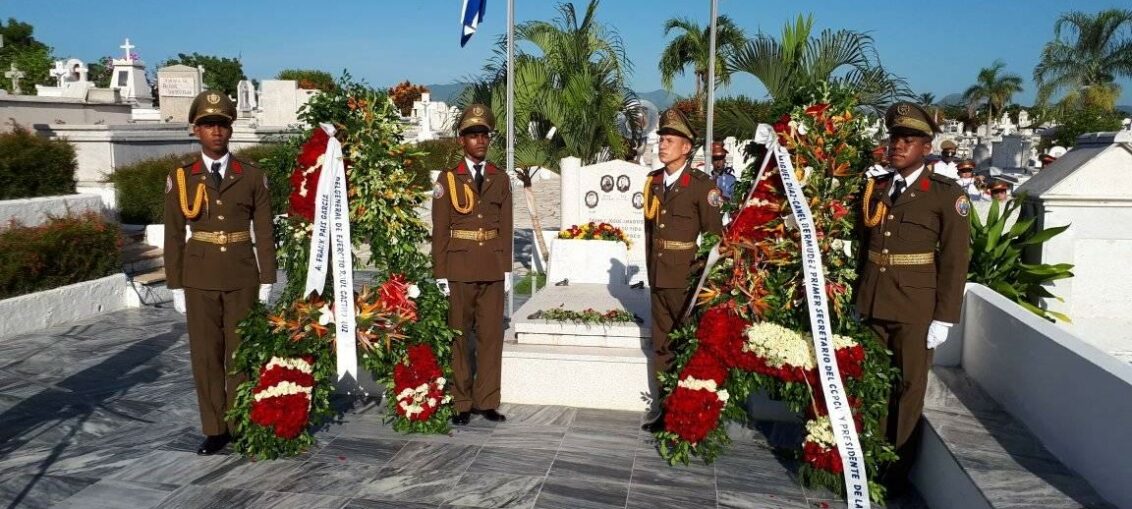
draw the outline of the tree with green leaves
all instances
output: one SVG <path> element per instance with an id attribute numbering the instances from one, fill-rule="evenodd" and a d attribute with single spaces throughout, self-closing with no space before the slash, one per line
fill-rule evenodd
<path id="1" fill-rule="evenodd" d="M 913 96 L 904 79 L 890 72 L 882 66 L 871 36 L 863 32 L 848 29 L 834 30 L 827 29 L 814 36 L 813 31 L 813 15 L 801 16 L 785 24 L 779 37 L 761 33 L 750 40 L 727 59 L 728 72 L 745 72 L 757 78 L 775 101 L 784 104 L 796 104 L 808 101 L 811 93 L 825 83 L 839 87 L 848 87 L 856 91 L 859 107 L 878 116 L 892 103 Z"/>
<path id="2" fill-rule="evenodd" d="M 336 84 L 335 78 L 329 73 L 321 70 L 303 69 L 286 69 L 281 71 L 276 75 L 276 79 L 281 80 L 290 80 L 297 81 L 299 88 L 303 89 L 320 90 L 326 92 L 335 90 Z"/>
<path id="3" fill-rule="evenodd" d="M 664 24 L 664 33 L 666 37 L 678 30 L 682 32 L 669 42 L 662 53 L 658 66 L 664 89 L 671 91 L 675 76 L 684 75 L 686 68 L 691 67 L 695 78 L 695 97 L 700 98 L 708 88 L 708 73 L 710 38 L 710 26 L 703 27 L 689 18 L 669 18 Z M 747 41 L 743 31 L 727 15 L 718 16 L 716 40 L 717 51 L 715 68 L 717 83 L 725 86 L 730 84 L 731 73 L 725 64 L 725 58 L 739 49 Z"/>
<path id="4" fill-rule="evenodd" d="M 34 94 L 34 84 L 51 84 L 50 70 L 53 64 L 52 48 L 37 40 L 33 35 L 34 27 L 30 24 L 21 22 L 13 18 L 9 18 L 6 23 L 0 22 L 0 35 L 3 39 L 3 45 L 0 49 L 0 88 L 12 92 L 12 82 L 7 78 L 3 77 L 3 73 L 9 70 L 13 64 L 24 75 L 20 82 L 25 95 Z"/>
<path id="5" fill-rule="evenodd" d="M 1022 91 L 1022 78 L 1016 74 L 1004 72 L 1005 64 L 1002 60 L 997 60 L 989 67 L 982 68 L 977 75 L 976 83 L 968 88 L 962 95 L 969 106 L 973 108 L 983 104 L 987 105 L 987 125 L 992 124 L 995 113 L 1000 113 L 1010 102 L 1013 95 Z"/>
<path id="6" fill-rule="evenodd" d="M 190 56 L 180 52 L 176 58 L 172 58 L 160 64 L 158 68 L 179 64 L 194 67 L 200 66 L 204 68 L 203 81 L 209 90 L 220 91 L 231 97 L 236 96 L 239 81 L 247 79 L 242 67 L 242 62 L 237 58 L 220 57 L 200 54 L 194 52 Z"/>
<path id="7" fill-rule="evenodd" d="M 926 107 L 930 107 L 935 105 L 935 95 L 929 92 L 925 92 L 918 95 L 916 99 L 920 105 Z"/>
<path id="8" fill-rule="evenodd" d="M 1069 107 L 1076 105 L 1091 106 L 1112 110 L 1121 93 L 1121 89 L 1115 79 L 1132 77 L 1132 9 L 1109 9 L 1092 14 L 1076 11 L 1063 13 L 1054 24 L 1054 39 L 1043 47 L 1039 63 L 1034 70 L 1033 77 L 1038 87 L 1038 103 L 1044 104 L 1057 92 L 1065 92 L 1062 104 Z"/>

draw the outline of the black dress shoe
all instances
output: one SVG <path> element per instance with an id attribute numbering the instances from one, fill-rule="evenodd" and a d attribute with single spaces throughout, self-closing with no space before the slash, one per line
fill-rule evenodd
<path id="1" fill-rule="evenodd" d="M 452 423 L 459 426 L 466 425 L 470 422 L 470 412 L 459 412 L 452 417 Z"/>
<path id="2" fill-rule="evenodd" d="M 473 412 L 484 417 L 486 419 L 493 422 L 502 422 L 506 421 L 506 417 L 494 409 L 490 409 L 486 410 L 473 410 Z"/>
<path id="3" fill-rule="evenodd" d="M 641 429 L 650 433 L 657 433 L 665 430 L 664 423 L 664 413 L 660 414 L 654 419 L 643 424 L 642 423 Z"/>
<path id="4" fill-rule="evenodd" d="M 224 434 L 218 435 L 207 436 L 195 453 L 199 455 L 211 455 L 216 453 L 223 449 L 231 440 L 231 436 L 225 432 Z"/>

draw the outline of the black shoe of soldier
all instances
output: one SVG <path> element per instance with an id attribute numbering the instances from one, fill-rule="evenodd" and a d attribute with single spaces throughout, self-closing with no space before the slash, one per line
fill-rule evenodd
<path id="1" fill-rule="evenodd" d="M 473 410 L 473 412 L 481 416 L 490 421 L 495 422 L 506 422 L 506 417 L 502 414 L 500 414 L 497 410 L 493 409 L 486 410 Z"/>
<path id="2" fill-rule="evenodd" d="M 470 412 L 459 412 L 454 416 L 452 418 L 452 424 L 459 426 L 467 425 L 470 421 Z"/>
<path id="3" fill-rule="evenodd" d="M 207 436 L 206 438 L 199 447 L 196 452 L 199 455 L 212 455 L 220 451 L 231 441 L 231 436 L 227 433 L 219 435 Z"/>

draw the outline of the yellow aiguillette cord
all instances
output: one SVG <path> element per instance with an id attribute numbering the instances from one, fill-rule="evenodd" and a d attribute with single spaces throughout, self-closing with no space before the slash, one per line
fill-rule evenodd
<path id="1" fill-rule="evenodd" d="M 660 206 L 659 200 L 652 196 L 651 189 L 652 179 L 651 177 L 646 179 L 643 194 L 645 207 L 644 208 L 644 212 L 646 220 L 652 220 L 655 218 Z"/>
<path id="2" fill-rule="evenodd" d="M 874 227 L 881 222 L 887 208 L 884 203 L 878 201 L 876 204 L 876 209 L 873 214 L 870 214 L 869 205 L 874 189 L 876 179 L 868 178 L 864 194 L 862 198 L 862 204 L 863 220 L 865 225 L 870 228 Z"/>
<path id="3" fill-rule="evenodd" d="M 193 206 L 190 208 L 188 204 L 187 189 L 184 172 L 184 168 L 178 168 L 176 172 L 179 196 L 180 208 L 186 218 L 191 219 L 196 218 L 200 213 L 202 209 L 202 204 L 206 205 L 204 200 L 207 195 L 206 189 L 204 183 L 198 183 L 197 190 L 194 200 Z"/>
<path id="4" fill-rule="evenodd" d="M 466 206 L 462 207 L 459 204 L 459 200 L 457 194 L 454 174 L 451 171 L 447 173 L 447 178 L 450 194 L 450 199 L 453 207 L 459 214 L 468 214 L 472 209 L 474 205 L 474 195 L 467 183 L 464 183 L 463 188 L 465 195 Z"/>

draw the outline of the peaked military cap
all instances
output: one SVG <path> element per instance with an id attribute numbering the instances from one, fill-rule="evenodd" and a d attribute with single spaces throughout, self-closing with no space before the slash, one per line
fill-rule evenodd
<path id="1" fill-rule="evenodd" d="M 458 133 L 462 135 L 475 129 L 484 132 L 489 132 L 494 130 L 495 122 L 494 116 L 489 108 L 482 104 L 475 103 L 468 106 L 463 112 L 458 125 Z"/>
<path id="2" fill-rule="evenodd" d="M 973 160 L 967 160 L 960 161 L 957 165 L 957 171 L 960 172 L 969 171 L 973 172 L 976 166 Z"/>
<path id="3" fill-rule="evenodd" d="M 919 105 L 909 102 L 898 102 L 889 107 L 885 116 L 885 125 L 890 132 L 897 131 L 912 132 L 921 136 L 932 137 L 941 130 L 928 113 Z"/>
<path id="4" fill-rule="evenodd" d="M 947 149 L 954 150 L 958 148 L 957 144 L 952 140 L 948 139 L 943 141 L 940 146 L 942 150 L 949 150 Z"/>
<path id="5" fill-rule="evenodd" d="M 659 125 L 658 134 L 672 134 L 682 136 L 694 142 L 696 134 L 685 115 L 679 110 L 675 108 L 670 108 L 661 114 Z"/>
<path id="6" fill-rule="evenodd" d="M 188 115 L 188 120 L 190 124 L 196 124 L 200 121 L 211 118 L 216 119 L 222 119 L 230 122 L 235 120 L 236 116 L 236 105 L 224 93 L 216 91 L 204 91 L 197 95 L 191 104 Z"/>

